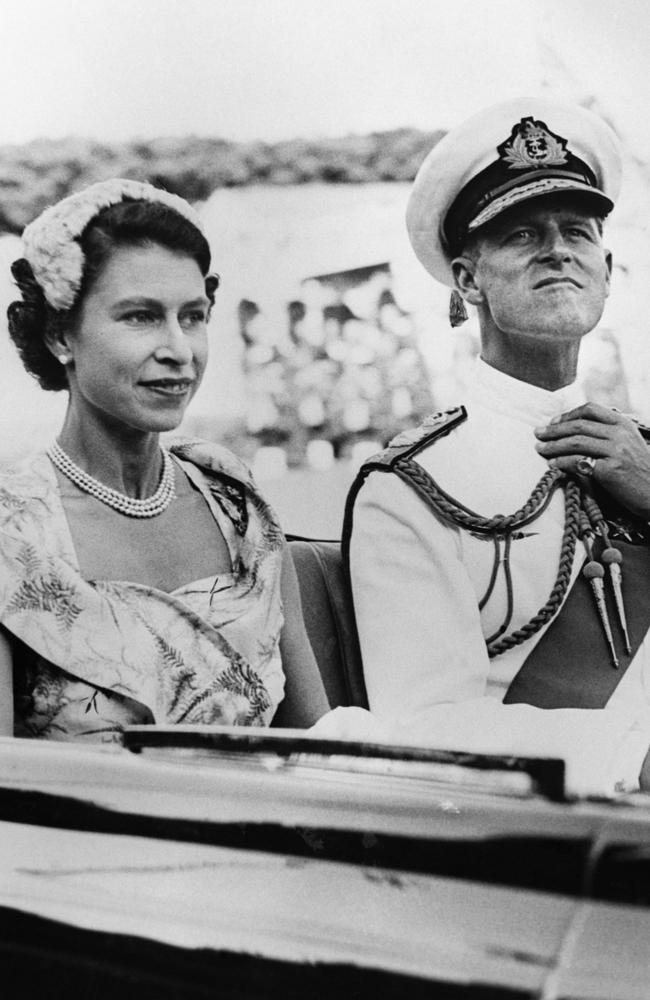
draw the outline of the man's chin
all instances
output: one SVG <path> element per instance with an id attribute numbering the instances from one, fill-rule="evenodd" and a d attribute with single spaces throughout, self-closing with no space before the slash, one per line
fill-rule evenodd
<path id="1" fill-rule="evenodd" d="M 582 314 L 570 313 L 563 311 L 547 313 L 536 322 L 532 320 L 527 327 L 527 332 L 529 336 L 556 342 L 560 341 L 575 342 L 580 340 L 594 328 L 598 322 L 600 317 L 588 317 Z"/>

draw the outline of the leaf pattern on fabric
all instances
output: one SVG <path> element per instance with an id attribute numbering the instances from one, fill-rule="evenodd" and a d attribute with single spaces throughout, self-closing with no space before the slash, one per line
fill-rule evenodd
<path id="1" fill-rule="evenodd" d="M 244 488 L 224 480 L 222 483 L 210 482 L 210 491 L 216 501 L 231 520 L 238 534 L 243 537 L 246 533 L 248 525 L 248 513 L 246 504 Z"/>
<path id="2" fill-rule="evenodd" d="M 247 497 L 260 520 L 262 531 L 262 538 L 266 547 L 274 551 L 282 548 L 284 541 L 284 533 L 274 513 L 270 507 L 260 494 L 252 490 L 247 490 Z"/>
<path id="3" fill-rule="evenodd" d="M 97 698 L 99 693 L 96 689 L 88 699 L 86 707 L 83 714 L 88 714 L 91 710 L 98 714 Z"/>
<path id="4" fill-rule="evenodd" d="M 56 574 L 52 573 L 48 576 L 39 576 L 32 579 L 23 580 L 7 606 L 7 611 L 9 615 L 23 611 L 35 611 L 48 612 L 54 614 L 58 624 L 65 629 L 71 628 L 82 609 L 75 601 L 76 593 L 74 588 L 64 583 Z"/>
<path id="5" fill-rule="evenodd" d="M 9 516 L 14 513 L 22 513 L 27 505 L 27 501 L 23 498 L 13 494 L 4 487 L 0 486 L 0 508 L 9 512 Z"/>
<path id="6" fill-rule="evenodd" d="M 31 577 L 37 576 L 41 565 L 41 557 L 35 545 L 27 543 L 19 551 L 17 559 L 20 565 L 22 566 L 26 576 Z"/>
<path id="7" fill-rule="evenodd" d="M 222 675 L 219 682 L 224 688 L 242 696 L 247 700 L 250 706 L 248 718 L 251 721 L 260 717 L 269 708 L 269 699 L 268 692 L 258 676 L 247 663 L 241 663 L 236 666 L 234 664 L 226 671 Z"/>
<path id="8" fill-rule="evenodd" d="M 166 668 L 177 674 L 181 674 L 183 670 L 188 669 L 179 651 L 173 647 L 162 637 L 156 634 L 151 629 L 156 646 Z"/>
<path id="9" fill-rule="evenodd" d="M 173 445 L 172 452 L 179 458 L 194 462 L 203 457 L 205 466 L 213 473 L 208 482 L 208 487 L 212 496 L 231 521 L 238 535 L 242 537 L 246 534 L 248 523 L 248 511 L 244 483 L 251 481 L 250 472 L 242 462 L 224 449 L 214 450 L 211 454 L 205 453 L 205 445 L 201 442 L 180 442 Z M 227 472 L 217 466 L 218 461 L 227 457 Z"/>

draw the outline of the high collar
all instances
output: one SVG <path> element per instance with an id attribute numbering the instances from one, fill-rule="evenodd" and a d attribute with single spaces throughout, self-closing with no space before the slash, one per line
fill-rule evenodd
<path id="1" fill-rule="evenodd" d="M 529 384 L 497 370 L 479 358 L 476 363 L 469 389 L 469 405 L 470 415 L 472 403 L 509 416 L 533 427 L 545 425 L 554 417 L 580 406 L 585 400 L 582 389 L 577 382 L 553 391 Z"/>

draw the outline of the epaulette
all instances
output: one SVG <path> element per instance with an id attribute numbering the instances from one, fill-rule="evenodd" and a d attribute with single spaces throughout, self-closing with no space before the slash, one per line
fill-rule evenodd
<path id="1" fill-rule="evenodd" d="M 426 417 L 418 427 L 402 432 L 392 439 L 384 450 L 366 460 L 360 468 L 347 496 L 342 533 L 342 551 L 347 566 L 349 552 L 349 544 L 352 530 L 353 510 L 356 498 L 368 475 L 373 471 L 392 472 L 394 466 L 400 459 L 412 457 L 437 440 L 447 435 L 456 427 L 467 419 L 467 412 L 463 405 Z"/>
<path id="2" fill-rule="evenodd" d="M 461 406 L 427 416 L 419 426 L 402 432 L 392 439 L 383 451 L 368 459 L 361 468 L 386 464 L 393 465 L 399 458 L 412 456 L 423 450 L 435 441 L 445 436 L 467 418 L 467 413 L 464 406 Z"/>

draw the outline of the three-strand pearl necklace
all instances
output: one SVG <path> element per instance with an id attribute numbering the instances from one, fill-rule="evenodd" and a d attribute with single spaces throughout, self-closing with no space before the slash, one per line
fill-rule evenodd
<path id="1" fill-rule="evenodd" d="M 144 499 L 133 498 L 109 487 L 87 473 L 75 463 L 55 441 L 47 450 L 47 454 L 55 466 L 70 480 L 82 490 L 123 515 L 138 518 L 152 518 L 163 512 L 175 497 L 175 479 L 173 462 L 169 453 L 165 449 L 161 449 L 163 461 L 163 469 L 160 483 L 155 493 Z"/>

